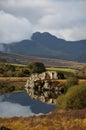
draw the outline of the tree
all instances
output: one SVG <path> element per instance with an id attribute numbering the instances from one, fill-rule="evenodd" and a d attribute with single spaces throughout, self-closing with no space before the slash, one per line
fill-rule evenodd
<path id="1" fill-rule="evenodd" d="M 39 62 L 31 62 L 27 65 L 28 67 L 31 71 L 33 73 L 41 73 L 45 71 L 45 67 L 43 63 Z"/>

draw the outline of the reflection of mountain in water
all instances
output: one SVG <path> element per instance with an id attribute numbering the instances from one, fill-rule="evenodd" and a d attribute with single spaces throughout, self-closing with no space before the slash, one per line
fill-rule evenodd
<path id="1" fill-rule="evenodd" d="M 14 111 L 16 111 L 15 109 L 17 109 L 15 106 L 19 106 L 18 109 L 17 114 L 19 110 L 20 113 L 20 110 L 22 113 L 20 114 L 18 115 L 21 116 L 22 116 L 22 114 L 23 112 L 23 117 L 24 116 L 29 115 L 27 116 L 31 115 L 32 112 L 32 115 L 35 114 L 43 113 L 44 114 L 48 113 L 56 108 L 57 107 L 53 105 L 49 105 L 36 100 L 32 100 L 26 93 L 22 92 L 21 93 L 7 94 L 0 96 L 0 106 L 1 106 L 3 105 L 3 109 L 2 107 L 0 107 L 0 111 L 1 111 L 0 113 L 3 113 L 5 112 L 3 111 L 7 110 L 8 113 L 9 111 L 9 114 L 10 114 L 11 111 L 12 114 L 12 109 L 13 109 L 13 114 L 14 113 L 17 113 Z M 15 108 L 14 110 L 12 107 L 12 104 L 14 108 L 15 107 Z M 30 111 L 26 111 L 28 110 L 26 109 L 30 109 Z M 9 115 L 7 114 L 6 113 L 6 117 L 8 115 L 9 116 L 11 115 Z M 4 105 L 6 107 L 6 108 L 5 110 Z M 23 108 L 22 111 L 21 111 L 21 108 Z M 31 113 L 28 114 L 28 112 L 29 112 Z M 9 108 L 11 110 L 8 110 Z M 8 106 L 6 105 L 10 105 Z M 23 111 L 24 109 L 24 113 Z M 25 115 L 24 114 L 25 111 Z M 15 116 L 17 116 L 16 114 Z M 11 105 L 11 108 L 10 106 Z M 27 112 L 27 115 L 26 113 Z M 0 115 L 1 117 L 1 114 Z"/>

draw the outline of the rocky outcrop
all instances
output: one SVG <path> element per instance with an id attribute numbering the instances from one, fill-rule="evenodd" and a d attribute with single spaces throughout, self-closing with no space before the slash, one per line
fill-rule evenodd
<path id="1" fill-rule="evenodd" d="M 58 78 L 58 73 L 54 71 L 49 71 L 39 74 L 33 74 L 29 77 L 25 86 L 25 88 L 27 92 L 31 98 L 39 100 L 43 102 L 50 103 L 56 103 L 56 100 L 58 96 L 59 95 L 61 94 L 61 90 L 63 86 L 63 84 L 62 84 L 57 80 Z"/>

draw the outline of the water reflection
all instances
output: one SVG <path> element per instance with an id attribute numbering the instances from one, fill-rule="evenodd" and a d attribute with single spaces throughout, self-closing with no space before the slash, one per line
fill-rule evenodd
<path id="1" fill-rule="evenodd" d="M 0 96 L 0 117 L 6 117 L 21 116 L 29 116 L 42 113 L 45 114 L 50 112 L 56 108 L 57 107 L 53 105 L 49 105 L 36 100 L 31 99 L 27 94 L 28 93 L 22 92 L 19 93 L 7 94 Z"/>

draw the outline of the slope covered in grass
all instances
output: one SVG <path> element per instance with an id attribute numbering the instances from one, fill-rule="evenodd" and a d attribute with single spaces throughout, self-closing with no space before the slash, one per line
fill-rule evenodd
<path id="1" fill-rule="evenodd" d="M 18 118 L 16 117 L 7 119 L 5 118 L 0 118 L 0 125 L 3 126 L 4 126 L 13 130 L 42 130 L 40 129 L 47 130 L 86 130 L 86 109 L 81 109 L 83 110 L 56 110 L 51 113 L 52 114 L 46 115 L 37 116 L 27 117 L 22 117 Z"/>

